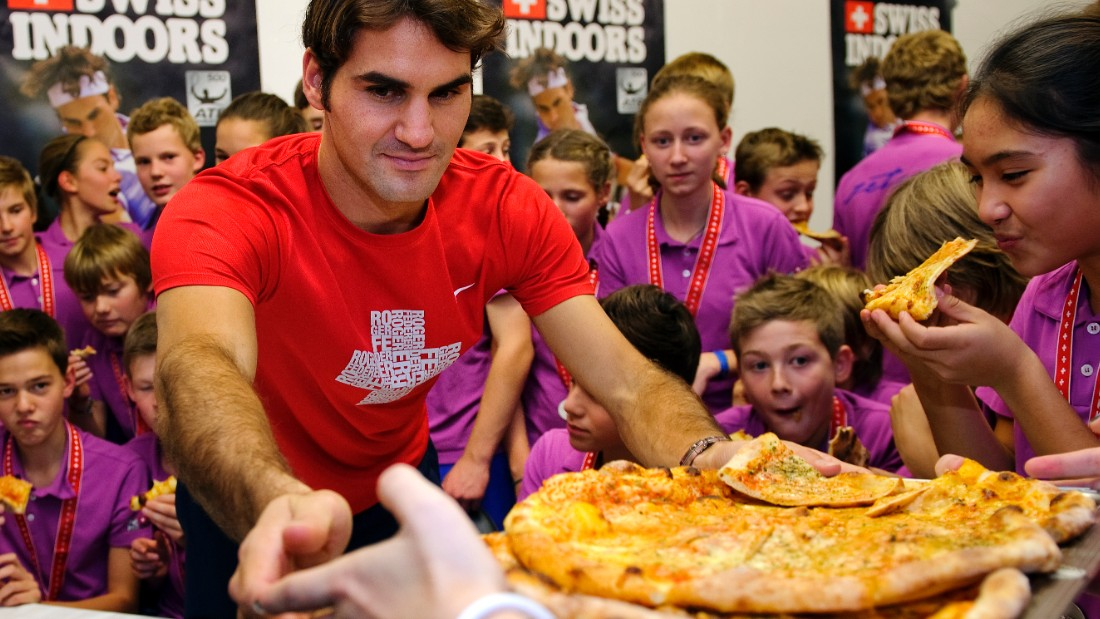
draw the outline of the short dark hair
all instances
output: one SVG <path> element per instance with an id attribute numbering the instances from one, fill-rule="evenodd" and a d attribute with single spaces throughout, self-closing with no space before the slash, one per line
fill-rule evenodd
<path id="1" fill-rule="evenodd" d="M 60 325 L 49 315 L 37 309 L 18 308 L 0 312 L 0 357 L 4 357 L 35 348 L 44 348 L 63 376 L 67 372 L 68 354 L 64 333 Z"/>
<path id="2" fill-rule="evenodd" d="M 156 354 L 158 332 L 155 311 L 150 311 L 137 318 L 131 325 L 124 339 L 122 359 L 125 373 L 129 376 L 132 361 L 138 357 Z"/>
<path id="3" fill-rule="evenodd" d="M 237 118 L 261 122 L 265 125 L 269 139 L 276 137 L 306 132 L 308 128 L 306 122 L 298 111 L 276 95 L 259 91 L 251 91 L 235 97 L 219 116 L 218 123 L 227 119 Z"/>
<path id="4" fill-rule="evenodd" d="M 691 384 L 697 371 L 701 350 L 700 337 L 691 314 L 683 304 L 672 295 L 653 285 L 646 284 L 624 287 L 600 301 L 603 309 L 623 335 L 641 354 L 661 367 Z"/>
<path id="5" fill-rule="evenodd" d="M 746 133 L 737 146 L 735 152 L 735 177 L 737 181 L 745 181 L 753 192 L 758 191 L 772 168 L 792 166 L 805 161 L 814 161 L 820 163 L 823 157 L 823 151 L 818 142 L 806 136 L 774 127 L 769 127 L 757 131 Z"/>
<path id="6" fill-rule="evenodd" d="M 61 84 L 63 91 L 71 96 L 78 96 L 81 89 L 81 78 L 94 76 L 98 72 L 102 72 L 110 83 L 111 79 L 109 64 L 103 57 L 92 53 L 89 49 L 71 45 L 67 45 L 59 48 L 49 57 L 33 64 L 20 88 L 21 92 L 28 97 L 37 98 L 56 84 Z"/>
<path id="7" fill-rule="evenodd" d="M 977 99 L 987 99 L 995 103 L 1007 117 L 1028 131 L 1051 137 L 1065 137 L 1074 141 L 1080 160 L 1091 169 L 1094 178 L 1100 179 L 1100 71 L 1100 9 L 1052 17 L 1035 22 L 1007 36 L 994 46 L 981 63 L 961 103 L 963 115 Z"/>
<path id="8" fill-rule="evenodd" d="M 732 348 L 740 358 L 741 351 L 741 339 L 754 329 L 776 320 L 789 321 L 808 321 L 813 323 L 819 339 L 833 359 L 845 341 L 844 308 L 836 297 L 815 282 L 790 275 L 771 273 L 760 278 L 747 290 L 737 295 L 731 319 L 730 334 Z"/>
<path id="9" fill-rule="evenodd" d="M 527 166 L 529 172 L 537 161 L 552 159 L 577 163 L 581 165 L 585 171 L 586 179 L 598 195 L 609 182 L 613 171 L 612 154 L 606 143 L 598 137 L 578 129 L 559 129 L 552 132 L 534 144 L 529 152 Z"/>
<path id="10" fill-rule="evenodd" d="M 490 96 L 476 93 L 472 98 L 470 114 L 462 134 L 485 130 L 493 132 L 511 131 L 514 125 L 514 115 L 506 106 L 496 99 Z"/>
<path id="11" fill-rule="evenodd" d="M 32 213 L 37 214 L 37 198 L 34 182 L 29 173 L 19 160 L 12 157 L 0 155 L 0 191 L 11 188 L 21 194 Z"/>
<path id="12" fill-rule="evenodd" d="M 39 156 L 38 179 L 44 194 L 58 201 L 61 192 L 58 180 L 61 173 L 65 171 L 75 174 L 82 157 L 86 142 L 92 139 L 80 134 L 66 134 L 51 139 L 43 148 Z"/>
<path id="13" fill-rule="evenodd" d="M 403 18 L 410 18 L 427 26 L 444 46 L 453 51 L 471 53 L 471 70 L 475 67 L 483 55 L 503 48 L 505 22 L 501 8 L 476 0 L 311 0 L 303 22 L 302 37 L 304 46 L 311 51 L 320 69 L 322 103 L 327 109 L 332 79 L 349 55 L 355 32 L 360 29 L 386 30 Z"/>

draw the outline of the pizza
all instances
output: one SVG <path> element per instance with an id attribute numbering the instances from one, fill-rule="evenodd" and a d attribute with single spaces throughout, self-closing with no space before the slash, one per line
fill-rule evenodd
<path id="1" fill-rule="evenodd" d="M 91 356 L 96 354 L 97 352 L 95 348 L 89 345 L 82 348 L 76 349 L 70 351 L 70 355 L 75 356 L 81 359 L 86 359 Z"/>
<path id="2" fill-rule="evenodd" d="M 839 426 L 833 438 L 827 443 L 827 453 L 841 461 L 861 467 L 866 467 L 870 459 L 870 453 L 860 440 L 851 426 Z"/>
<path id="3" fill-rule="evenodd" d="M 0 477 L 0 501 L 9 508 L 16 514 L 24 514 L 29 500 L 32 484 L 24 480 L 11 476 L 4 476 Z"/>
<path id="4" fill-rule="evenodd" d="M 922 264 L 910 271 L 906 275 L 893 278 L 884 288 L 864 291 L 865 308 L 869 310 L 882 309 L 896 320 L 902 312 L 908 312 L 915 320 L 922 321 L 930 317 L 937 304 L 934 286 L 939 277 L 954 263 L 972 250 L 976 245 L 977 239 L 965 240 L 958 238 L 946 242 Z"/>
<path id="5" fill-rule="evenodd" d="M 1013 617 L 1027 601 L 1026 583 L 1013 573 L 1052 572 L 1062 561 L 1058 542 L 1081 535 L 1094 521 L 1095 505 L 1088 497 L 1010 473 L 994 473 L 970 461 L 959 471 L 925 483 L 888 478 L 895 489 L 866 505 L 852 506 L 820 505 L 819 499 L 804 497 L 797 506 L 775 505 L 769 498 L 819 493 L 803 466 L 784 456 L 784 468 L 761 469 L 757 474 L 769 474 L 769 484 L 789 487 L 767 494 L 752 486 L 748 496 L 722 479 L 739 479 L 759 458 L 732 459 L 722 473 L 689 467 L 648 469 L 626 462 L 611 462 L 600 469 L 557 475 L 510 512 L 503 534 L 489 540 L 515 589 L 542 600 L 561 617 L 700 617 L 781 616 L 804 613 L 876 617 L 924 617 L 979 603 L 1007 608 L 1003 613 L 982 616 Z M 855 488 L 878 487 L 862 479 Z M 757 456 L 773 448 L 756 448 Z"/>
<path id="6" fill-rule="evenodd" d="M 798 233 L 814 240 L 821 241 L 835 241 L 841 239 L 842 235 L 834 229 L 830 229 L 825 231 L 814 231 L 810 229 L 806 221 L 791 223 Z"/>
<path id="7" fill-rule="evenodd" d="M 154 481 L 153 485 L 151 489 L 142 494 L 131 497 L 130 502 L 130 509 L 133 511 L 138 511 L 142 509 L 145 504 L 159 496 L 167 494 L 172 494 L 176 493 L 177 483 L 175 476 L 170 476 L 162 481 Z"/>

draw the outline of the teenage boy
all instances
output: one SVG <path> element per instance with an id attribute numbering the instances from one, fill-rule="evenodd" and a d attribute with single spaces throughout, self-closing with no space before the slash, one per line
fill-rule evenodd
<path id="1" fill-rule="evenodd" d="M 625 287 L 601 300 L 601 305 L 613 323 L 642 355 L 688 384 L 693 380 L 701 351 L 700 338 L 692 316 L 685 306 L 672 295 L 655 286 L 646 284 Z M 613 417 L 580 386 L 574 383 L 559 409 L 566 422 L 566 428 L 549 429 L 534 444 L 524 473 L 519 500 L 539 489 L 545 479 L 559 473 L 597 468 L 613 460 L 639 461 L 625 444 Z"/>
<path id="2" fill-rule="evenodd" d="M 459 147 L 484 153 L 503 161 L 509 161 L 511 143 L 509 134 L 514 124 L 514 116 L 510 110 L 496 99 L 487 95 L 472 95 L 470 114 L 458 145 Z"/>
<path id="3" fill-rule="evenodd" d="M 119 199 L 131 221 L 146 229 L 157 206 L 147 196 L 136 176 L 133 158 L 126 136 L 127 117 L 118 113 L 121 99 L 110 77 L 107 60 L 84 48 L 66 45 L 60 48 L 50 57 L 33 64 L 20 90 L 29 97 L 36 98 L 44 95 L 56 113 L 64 133 L 76 133 L 99 140 L 108 146 L 116 168 L 122 177 Z"/>
<path id="4" fill-rule="evenodd" d="M 864 158 L 842 177 L 836 189 L 833 227 L 849 240 L 852 267 L 865 268 L 870 229 L 875 217 L 893 188 L 902 181 L 939 163 L 960 157 L 962 148 L 953 135 L 957 125 L 954 109 L 968 82 L 966 58 L 957 40 L 950 34 L 941 30 L 930 30 L 898 37 L 883 61 L 882 72 L 891 109 L 902 121 L 887 144 Z"/>
<path id="5" fill-rule="evenodd" d="M 170 96 L 147 101 L 131 114 L 127 135 L 133 156 L 138 178 L 146 194 L 156 204 L 156 210 L 145 227 L 146 245 L 150 245 L 153 232 L 164 208 L 179 189 L 201 170 L 205 160 L 205 154 L 201 144 L 200 127 L 184 106 Z"/>
<path id="6" fill-rule="evenodd" d="M 87 324 L 76 297 L 63 279 L 63 260 L 52 258 L 37 241 L 33 228 L 38 216 L 37 198 L 34 183 L 29 173 L 17 159 L 0 155 L 0 271 L 2 278 L 0 293 L 0 311 L 17 307 L 41 309 L 56 319 L 61 325 L 67 337 L 82 333 Z M 70 337 L 70 348 L 78 348 L 78 342 Z"/>
<path id="7" fill-rule="evenodd" d="M 3 606 L 43 601 L 68 606 L 106 611 L 131 612 L 137 609 L 138 581 L 129 568 L 129 546 L 134 539 L 149 534 L 129 507 L 131 497 L 148 489 L 148 475 L 138 458 L 128 451 L 85 433 L 66 421 L 63 414 L 65 400 L 75 386 L 67 371 L 68 350 L 60 326 L 42 311 L 23 308 L 0 312 L 0 412 L 3 474 L 21 478 L 33 484 L 31 499 L 24 515 L 7 514 L 0 526 L 0 570 L 11 567 L 4 589 L 18 588 L 21 594 L 2 598 Z"/>
<path id="8" fill-rule="evenodd" d="M 81 346 L 90 346 L 98 352 L 82 360 L 92 372 L 88 396 L 82 392 L 75 394 L 71 401 L 72 410 L 97 434 L 113 442 L 121 444 L 149 429 L 132 406 L 128 396 L 122 357 L 124 338 L 132 323 L 149 309 L 152 289 L 149 253 L 134 233 L 119 226 L 108 224 L 96 224 L 86 230 L 65 259 L 65 279 L 78 298 L 85 317 L 92 327 L 86 331 Z"/>
<path id="9" fill-rule="evenodd" d="M 869 453 L 867 465 L 890 472 L 896 472 L 903 464 L 894 443 L 888 406 L 836 389 L 836 383 L 846 381 L 853 369 L 854 353 L 844 342 L 844 308 L 831 293 L 810 281 L 788 275 L 768 275 L 738 296 L 731 322 L 731 342 L 738 358 L 745 398 L 750 403 L 717 413 L 715 417 L 726 432 L 744 431 L 753 436 L 772 431 L 781 439 L 824 451 L 841 426 L 850 426 Z"/>

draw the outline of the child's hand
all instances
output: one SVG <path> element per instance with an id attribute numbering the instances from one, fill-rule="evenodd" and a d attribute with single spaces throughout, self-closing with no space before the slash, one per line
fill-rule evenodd
<path id="1" fill-rule="evenodd" d="M 710 380 L 720 376 L 722 372 L 722 366 L 715 352 L 703 352 L 700 357 L 699 362 L 694 380 L 692 384 L 692 389 L 697 395 L 702 396 L 705 391 Z M 737 377 L 737 360 L 730 350 L 724 351 L 729 368 L 726 373 L 726 376 Z"/>
<path id="2" fill-rule="evenodd" d="M 816 250 L 816 254 L 815 264 L 844 266 L 846 267 L 851 266 L 851 258 L 849 241 L 847 237 L 840 237 L 833 239 L 825 239 L 820 241 L 820 245 Z"/>
<path id="3" fill-rule="evenodd" d="M 68 360 L 68 368 L 67 373 L 73 377 L 76 388 L 73 395 L 79 399 L 87 399 L 90 395 L 90 381 L 93 375 L 84 357 L 74 354 L 70 354 Z"/>
<path id="4" fill-rule="evenodd" d="M 654 193 L 652 188 L 649 183 L 651 173 L 647 158 L 642 154 L 633 164 L 627 176 L 626 186 L 629 191 L 629 209 L 632 211 L 648 203 L 653 197 Z"/>
<path id="5" fill-rule="evenodd" d="M 182 547 L 184 543 L 184 535 L 177 516 L 175 500 L 175 493 L 160 495 L 147 502 L 142 511 L 142 515 L 146 518 L 158 529 L 163 532 L 174 542 Z"/>
<path id="6" fill-rule="evenodd" d="M 132 543 L 130 549 L 131 567 L 134 574 L 138 579 L 163 578 L 167 573 L 167 549 L 163 537 L 158 539 L 146 538 L 135 539 Z"/>
<path id="7" fill-rule="evenodd" d="M 0 606 L 6 607 L 41 602 L 41 589 L 32 574 L 24 568 L 14 553 L 0 554 Z"/>

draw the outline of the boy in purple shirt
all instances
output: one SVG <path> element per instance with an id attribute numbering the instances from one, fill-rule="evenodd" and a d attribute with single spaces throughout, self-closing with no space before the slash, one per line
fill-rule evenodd
<path id="1" fill-rule="evenodd" d="M 601 305 L 612 321 L 632 345 L 662 368 L 688 382 L 693 378 L 701 351 L 699 336 L 690 312 L 674 296 L 652 285 L 636 285 L 619 290 L 601 301 Z M 519 498 L 523 498 L 539 489 L 546 478 L 558 473 L 596 468 L 609 461 L 623 459 L 638 462 L 637 458 L 627 449 L 609 413 L 589 396 L 582 387 L 574 383 L 560 409 L 568 427 L 550 430 L 535 443 L 527 463 Z"/>
<path id="2" fill-rule="evenodd" d="M 92 327 L 86 331 L 82 346 L 92 346 L 97 352 L 83 361 L 92 374 L 87 390 L 80 388 L 70 402 L 71 410 L 80 415 L 92 432 L 120 444 L 148 430 L 133 408 L 126 392 L 125 372 L 122 360 L 123 339 L 132 323 L 149 309 L 151 301 L 151 271 L 148 252 L 135 234 L 121 227 L 108 224 L 96 224 L 85 231 L 65 260 L 65 280 L 77 295 L 86 318 Z"/>
<path id="3" fill-rule="evenodd" d="M 963 148 L 952 137 L 957 124 L 953 107 L 967 83 L 966 58 L 958 42 L 947 31 L 930 30 L 899 37 L 883 60 L 882 71 L 891 108 L 902 121 L 893 138 L 884 146 L 864 158 L 842 177 L 837 188 L 834 205 L 834 228 L 849 240 L 852 266 L 863 269 L 865 265 L 871 225 L 893 187 L 907 178 L 938 163 L 959 157 Z"/>
<path id="4" fill-rule="evenodd" d="M 730 340 L 737 355 L 747 404 L 715 414 L 725 432 L 744 431 L 752 435 L 773 431 L 781 439 L 824 451 L 840 427 L 849 426 L 870 454 L 866 465 L 893 473 L 903 466 L 895 446 L 887 407 L 836 388 L 836 384 L 847 379 L 853 367 L 854 353 L 844 342 L 844 307 L 828 291 L 808 280 L 791 276 L 768 275 L 739 296 L 732 316 Z"/>
<path id="5" fill-rule="evenodd" d="M 39 310 L 17 309 L 0 313 L 0 412 L 3 474 L 22 478 L 32 484 L 31 499 L 24 515 L 7 514 L 0 528 L 0 569 L 12 568 L 6 584 L 20 591 L 3 599 L 4 606 L 45 601 L 89 609 L 131 612 L 137 609 L 138 581 L 129 570 L 128 548 L 132 540 L 146 533 L 129 507 L 130 497 L 147 489 L 148 477 L 136 455 L 87 434 L 67 422 L 63 417 L 64 401 L 73 388 L 73 379 L 66 374 L 68 354 L 62 332 L 57 322 Z"/>

